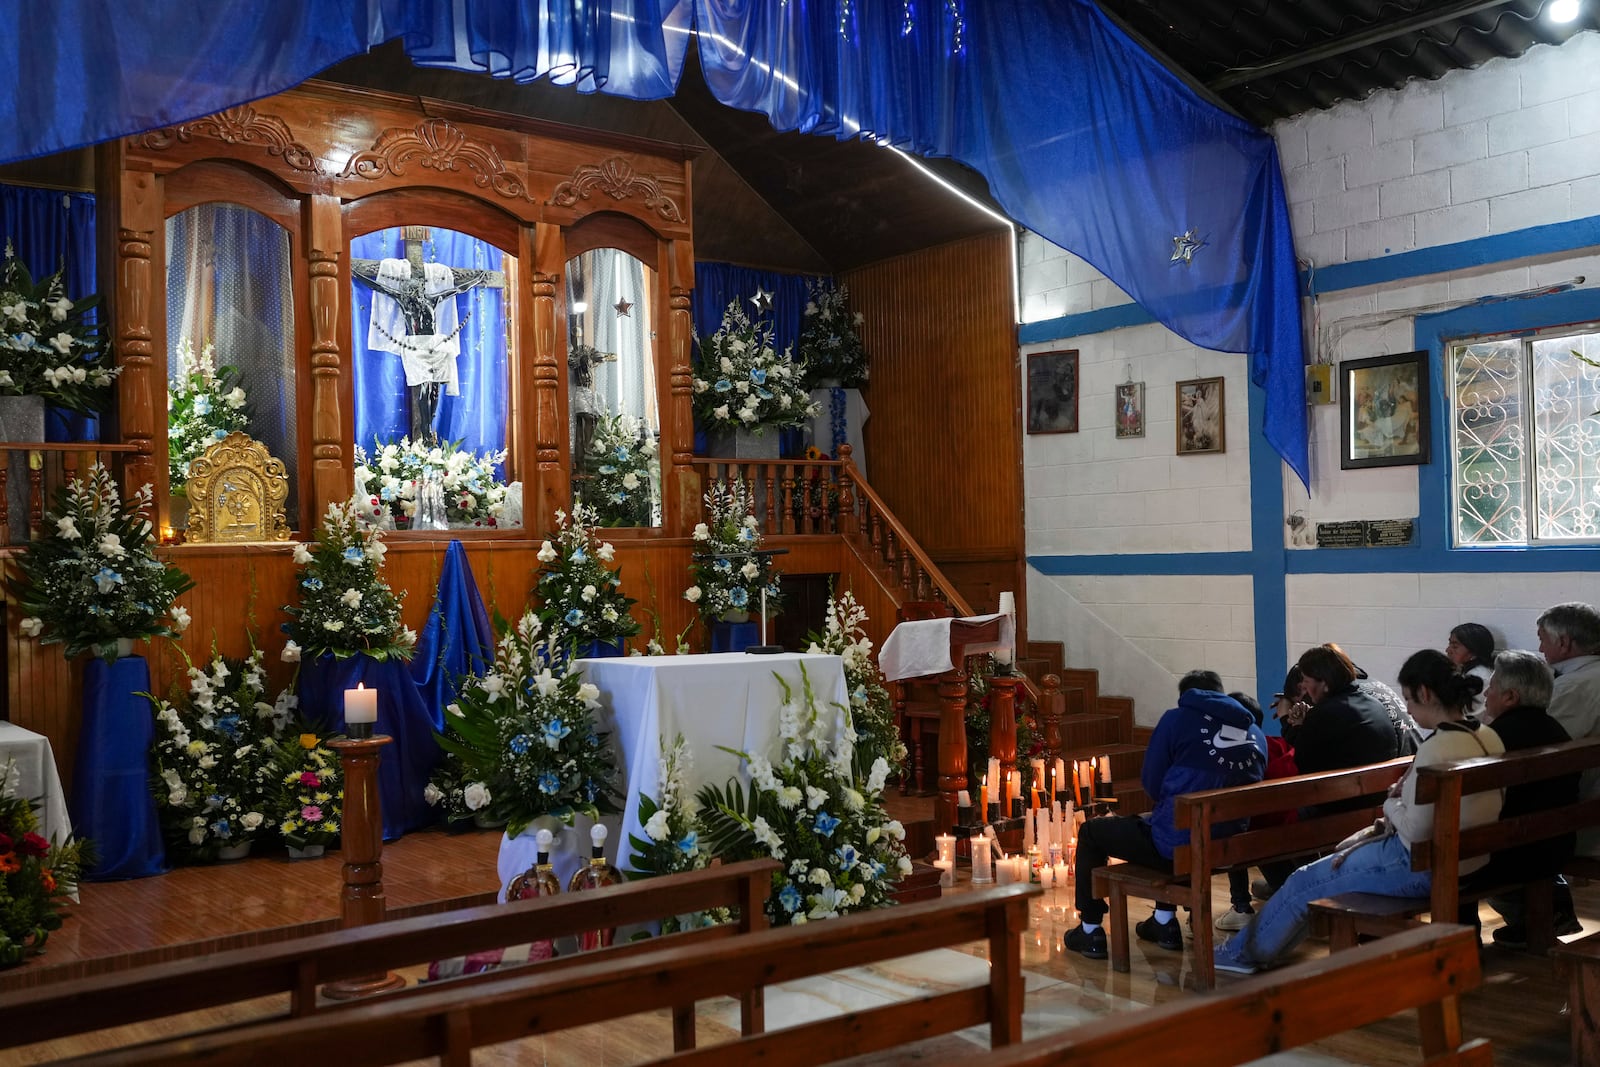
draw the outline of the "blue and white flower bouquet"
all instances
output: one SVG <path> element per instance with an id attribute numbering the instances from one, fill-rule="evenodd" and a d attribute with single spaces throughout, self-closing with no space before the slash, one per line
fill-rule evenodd
<path id="1" fill-rule="evenodd" d="M 190 338 L 184 337 L 177 346 L 180 373 L 168 386 L 168 432 L 170 489 L 175 493 L 182 492 L 186 484 L 190 463 L 213 444 L 235 431 L 249 433 L 251 413 L 236 367 L 217 365 L 214 344 L 206 343 L 197 355 Z"/>
<path id="2" fill-rule="evenodd" d="M 660 523 L 656 501 L 658 482 L 658 444 L 640 419 L 625 413 L 607 413 L 599 418 L 586 455 L 579 457 L 580 477 L 576 479 L 583 501 L 594 508 L 597 525 L 609 527 L 649 527 Z"/>
<path id="3" fill-rule="evenodd" d="M 611 543 L 602 541 L 595 532 L 597 513 L 589 504 L 577 502 L 570 516 L 557 510 L 558 528 L 553 538 L 544 540 L 536 556 L 540 563 L 535 582 L 540 618 L 547 631 L 559 627 L 568 639 L 581 646 L 594 642 L 618 645 L 639 633 L 640 626 L 630 613 L 636 601 L 622 594 L 620 570 L 612 567 L 616 551 Z"/>
<path id="4" fill-rule="evenodd" d="M 858 311 L 853 316 L 847 311 L 848 289 L 825 279 L 808 280 L 808 301 L 803 311 L 802 330 L 798 343 L 798 356 L 804 367 L 806 384 L 810 389 L 827 382 L 846 388 L 859 388 L 867 384 L 869 373 L 868 359 L 857 331 L 865 319 Z"/>
<path id="5" fill-rule="evenodd" d="M 781 605 L 780 583 L 770 555 L 760 554 L 762 538 L 757 519 L 750 513 L 750 494 L 745 482 L 716 483 L 704 495 L 706 521 L 697 525 L 692 533 L 696 543 L 691 570 L 692 583 L 682 596 L 696 607 L 707 622 L 723 619 L 738 621 L 761 610 L 763 590 L 769 615 L 775 614 Z"/>
<path id="6" fill-rule="evenodd" d="M 702 846 L 703 827 L 699 817 L 700 807 L 697 799 L 688 793 L 686 779 L 692 768 L 692 754 L 680 733 L 669 748 L 664 741 L 658 767 L 659 800 L 641 793 L 638 814 L 644 838 L 630 835 L 632 877 L 642 878 L 702 869 L 710 865 L 713 857 L 708 848 Z M 662 933 L 696 928 L 729 919 L 725 908 L 714 911 L 672 917 L 662 920 Z"/>
<path id="7" fill-rule="evenodd" d="M 109 405 L 112 384 L 121 370 L 112 363 L 99 335 L 98 323 L 89 320 L 87 313 L 99 304 L 98 294 L 75 301 L 65 295 L 64 270 L 35 282 L 8 241 L 0 274 L 0 395 L 40 395 L 50 403 L 82 412 L 101 412 Z"/>
<path id="8" fill-rule="evenodd" d="M 290 638 L 283 657 L 288 661 L 330 653 L 340 659 L 363 653 L 381 661 L 391 658 L 410 659 L 418 636 L 401 622 L 399 598 L 379 576 L 386 551 L 379 530 L 360 521 L 354 504 L 330 504 L 314 546 L 294 544 L 294 561 L 302 567 L 299 583 L 299 603 L 283 608 L 292 619 L 284 627 Z"/>
<path id="9" fill-rule="evenodd" d="M 771 324 L 761 321 L 752 322 L 737 299 L 729 303 L 718 331 L 709 338 L 700 338 L 692 382 L 695 423 L 706 431 L 743 429 L 758 432 L 767 427 L 798 426 L 808 421 L 818 412 L 802 382 L 802 370 L 795 366 L 788 351 L 778 355 L 773 346 Z"/>
<path id="10" fill-rule="evenodd" d="M 892 772 L 903 772 L 907 750 L 895 721 L 892 701 L 886 682 L 873 654 L 873 644 L 866 634 L 867 613 L 850 591 L 829 598 L 822 632 L 809 634 L 809 652 L 841 656 L 849 698 L 853 725 L 857 733 L 856 749 L 857 763 L 869 769 L 878 757 L 886 758 Z"/>
<path id="11" fill-rule="evenodd" d="M 376 442 L 370 454 L 358 445 L 355 450 L 354 489 L 353 500 L 364 523 L 408 529 L 416 515 L 421 487 L 430 478 L 436 479 L 441 487 L 446 520 L 450 528 L 498 528 L 507 506 L 509 489 L 496 472 L 506 463 L 506 451 L 478 453 L 462 449 L 459 442 L 428 443 L 403 437 L 397 442 Z"/>

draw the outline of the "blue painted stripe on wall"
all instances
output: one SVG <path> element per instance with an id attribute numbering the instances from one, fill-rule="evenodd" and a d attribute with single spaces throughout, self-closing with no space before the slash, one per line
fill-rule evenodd
<path id="1" fill-rule="evenodd" d="M 1600 246 L 1600 215 L 1570 222 L 1550 224 L 1377 258 L 1332 265 L 1301 276 L 1302 286 L 1309 290 L 1313 280 L 1316 293 L 1326 293 L 1537 256 Z M 1090 335 L 1110 330 L 1153 323 L 1155 318 L 1137 304 L 1132 303 L 1019 325 L 1019 343 L 1028 344 Z"/>
<path id="2" fill-rule="evenodd" d="M 1285 574 L 1448 573 L 1470 574 L 1587 572 L 1600 570 L 1600 547 L 1574 547 L 1437 550 L 1421 546 L 1362 549 L 1276 550 L 1270 546 L 1254 552 L 1145 554 L 1029 555 L 1028 564 L 1045 576 L 1097 576 L 1250 575 L 1281 587 Z M 1284 604 L 1267 601 L 1264 606 L 1273 612 L 1274 625 L 1281 625 Z M 1252 537 L 1257 536 L 1256 507 L 1252 505 Z M 1277 535 L 1276 523 L 1270 534 L 1262 527 L 1261 536 Z M 1262 634 L 1258 618 L 1257 642 Z"/>
<path id="3" fill-rule="evenodd" d="M 1053 576 L 1211 575 L 1243 575 L 1252 573 L 1251 552 L 1214 552 L 1203 553 L 1096 554 L 1092 555 L 1036 555 L 1027 557 L 1028 563 L 1042 574 Z"/>

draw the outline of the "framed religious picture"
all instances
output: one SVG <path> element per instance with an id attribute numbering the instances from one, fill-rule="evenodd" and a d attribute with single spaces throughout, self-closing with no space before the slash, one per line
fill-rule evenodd
<path id="1" fill-rule="evenodd" d="M 1116 439 L 1141 438 L 1145 435 L 1145 386 L 1143 382 L 1128 381 L 1116 386 L 1114 419 L 1115 435 Z"/>
<path id="2" fill-rule="evenodd" d="M 1176 454 L 1182 455 L 1226 452 L 1224 379 L 1220 376 L 1176 382 Z"/>
<path id="3" fill-rule="evenodd" d="M 1027 434 L 1078 433 L 1079 369 L 1079 352 L 1074 350 L 1029 353 L 1027 357 L 1028 407 L 1027 412 Z"/>
<path id="4" fill-rule="evenodd" d="M 1429 462 L 1430 432 L 1428 354 L 1425 350 L 1345 361 L 1340 364 L 1341 469 L 1425 464 Z"/>

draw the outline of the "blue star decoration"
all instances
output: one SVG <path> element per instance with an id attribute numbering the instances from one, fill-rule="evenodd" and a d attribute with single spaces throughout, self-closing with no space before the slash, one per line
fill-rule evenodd
<path id="1" fill-rule="evenodd" d="M 771 314 L 773 309 L 773 293 L 762 289 L 758 287 L 756 295 L 750 298 L 758 316 Z"/>
<path id="2" fill-rule="evenodd" d="M 1191 264 L 1194 254 L 1208 243 L 1200 237 L 1195 229 L 1190 229 L 1181 235 L 1172 237 L 1174 247 L 1169 262 L 1174 263 L 1182 262 L 1186 267 Z"/>

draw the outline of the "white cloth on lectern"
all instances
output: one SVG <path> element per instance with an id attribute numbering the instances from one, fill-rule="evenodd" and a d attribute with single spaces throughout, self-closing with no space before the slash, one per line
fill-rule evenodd
<path id="1" fill-rule="evenodd" d="M 998 618 L 1001 622 L 999 640 L 992 643 L 967 645 L 965 650 L 969 655 L 1015 647 L 1015 620 L 1009 615 L 989 614 L 959 619 L 947 618 L 899 623 L 887 638 L 880 651 L 879 665 L 887 680 L 894 681 L 947 672 L 955 668 L 951 660 L 950 635 L 952 622 L 985 623 Z"/>
<path id="2" fill-rule="evenodd" d="M 459 396 L 457 360 L 460 351 L 458 311 L 454 292 L 454 273 L 447 264 L 425 263 L 425 294 L 433 303 L 433 334 L 409 334 L 399 303 L 380 287 L 401 287 L 410 281 L 412 267 L 407 259 L 382 259 L 378 271 L 379 287 L 374 290 L 368 350 L 388 351 L 400 355 L 408 387 L 438 382 L 445 384 L 445 395 Z"/>

